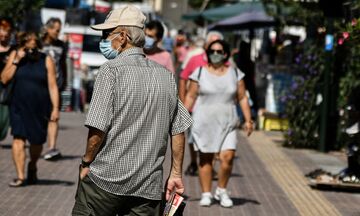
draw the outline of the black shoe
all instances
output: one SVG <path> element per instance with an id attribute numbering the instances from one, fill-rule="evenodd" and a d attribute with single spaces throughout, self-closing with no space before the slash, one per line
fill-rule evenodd
<path id="1" fill-rule="evenodd" d="M 185 172 L 185 175 L 196 176 L 198 175 L 198 167 L 196 163 L 190 163 Z"/>
<path id="2" fill-rule="evenodd" d="M 27 179 L 27 183 L 28 185 L 32 185 L 37 184 L 38 179 L 37 176 L 37 171 L 36 167 L 35 169 L 30 169 L 29 165 L 30 163 L 28 164 Z"/>

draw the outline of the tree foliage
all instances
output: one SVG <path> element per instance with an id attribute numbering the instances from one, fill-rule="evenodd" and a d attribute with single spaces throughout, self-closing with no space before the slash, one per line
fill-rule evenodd
<path id="1" fill-rule="evenodd" d="M 45 1 L 46 0 L 11 0 L 7 1 L 0 1 L 0 16 L 3 17 L 7 17 L 13 20 L 14 23 L 18 23 L 22 21 L 26 15 L 27 14 L 31 13 L 38 10 L 44 5 Z"/>
<path id="2" fill-rule="evenodd" d="M 282 25 L 291 24 L 302 24 L 306 26 L 310 25 L 314 25 L 318 26 L 323 24 L 324 18 L 322 10 L 320 8 L 318 3 L 312 2 L 303 2 L 296 0 L 286 0 L 288 1 L 280 0 L 262 0 L 269 15 L 274 16 L 276 20 L 278 20 Z"/>
<path id="3" fill-rule="evenodd" d="M 338 47 L 341 48 L 341 54 L 344 60 L 343 67 L 344 74 L 340 81 L 340 97 L 338 102 L 340 108 L 343 108 L 346 104 L 346 100 L 352 91 L 354 89 L 360 86 L 360 61 L 359 63 L 360 55 L 360 18 L 358 19 L 354 19 L 340 30 L 338 34 L 337 41 Z"/>
<path id="4" fill-rule="evenodd" d="M 289 146 L 296 147 L 317 148 L 319 141 L 320 110 L 321 102 L 319 99 L 324 80 L 324 68 L 326 64 L 324 54 L 324 35 L 329 33 L 325 26 L 325 18 L 323 12 L 317 3 L 310 3 L 291 0 L 263 0 L 267 10 L 271 14 L 283 25 L 290 25 L 294 23 L 298 23 L 305 26 L 307 30 L 307 38 L 303 46 L 302 52 L 297 57 L 297 78 L 295 79 L 290 91 L 281 98 L 286 102 L 286 115 L 289 121 L 289 130 L 285 132 L 285 144 Z M 358 60 L 360 56 L 360 19 L 349 20 L 345 21 L 347 17 L 340 19 L 334 19 L 333 35 L 336 39 L 334 46 L 334 61 L 330 62 L 332 70 L 331 76 L 334 83 L 334 87 L 339 83 L 339 95 L 334 99 L 335 103 L 331 104 L 337 113 L 344 109 L 347 102 L 347 98 L 354 89 L 360 86 L 360 64 Z M 360 0 L 353 1 L 349 8 L 356 9 L 358 11 L 348 11 L 348 14 L 359 14 Z M 337 133 L 341 135 L 342 127 L 339 123 Z M 343 142 L 340 141 L 335 148 L 341 148 Z M 321 29 L 326 32 L 321 33 L 317 30 Z M 339 8 L 340 11 L 345 8 Z"/>
<path id="5" fill-rule="evenodd" d="M 284 135 L 286 136 L 285 145 L 288 146 L 300 148 L 316 148 L 319 142 L 320 104 L 317 103 L 317 95 L 321 92 L 319 86 L 322 86 L 322 75 L 324 71 L 324 50 L 316 44 L 311 44 L 300 54 L 296 58 L 296 73 L 297 75 L 292 84 L 290 90 L 287 94 L 282 96 L 282 100 L 286 102 L 285 114 L 289 121 L 289 128 Z"/>

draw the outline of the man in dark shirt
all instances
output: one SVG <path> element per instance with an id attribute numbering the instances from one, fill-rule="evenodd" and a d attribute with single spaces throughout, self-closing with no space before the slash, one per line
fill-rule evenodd
<path id="1" fill-rule="evenodd" d="M 42 38 L 43 44 L 43 52 L 52 57 L 55 63 L 56 67 L 56 75 L 57 83 L 59 91 L 59 95 L 64 89 L 66 85 L 66 55 L 67 51 L 64 42 L 58 39 L 59 34 L 61 30 L 61 20 L 57 18 L 50 18 L 46 23 L 44 27 L 44 34 Z M 44 154 L 44 159 L 48 160 L 52 160 L 61 157 L 61 153 L 56 147 L 56 142 L 58 131 L 58 122 L 49 121 L 48 128 L 48 151 Z M 58 104 L 61 105 L 61 103 Z"/>

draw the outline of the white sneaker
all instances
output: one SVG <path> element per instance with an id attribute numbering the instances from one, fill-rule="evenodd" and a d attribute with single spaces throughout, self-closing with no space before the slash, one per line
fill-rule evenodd
<path id="1" fill-rule="evenodd" d="M 214 198 L 215 200 L 220 201 L 220 204 L 222 207 L 229 208 L 233 206 L 233 202 L 230 198 L 226 190 L 226 189 L 217 188 L 215 193 Z"/>
<path id="2" fill-rule="evenodd" d="M 208 207 L 210 206 L 212 202 L 212 198 L 213 198 L 211 193 L 209 192 L 205 193 L 202 193 L 200 202 L 199 203 L 200 206 Z"/>

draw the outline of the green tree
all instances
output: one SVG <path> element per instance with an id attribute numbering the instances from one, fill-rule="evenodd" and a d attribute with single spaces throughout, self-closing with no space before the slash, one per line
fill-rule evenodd
<path id="1" fill-rule="evenodd" d="M 0 16 L 5 17 L 11 18 L 12 19 L 14 23 L 19 23 L 23 21 L 28 14 L 33 13 L 37 11 L 44 5 L 45 1 L 46 0 L 12 0 L 10 1 L 0 1 Z"/>

